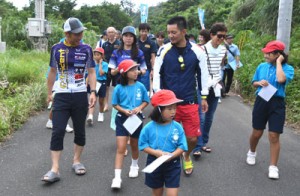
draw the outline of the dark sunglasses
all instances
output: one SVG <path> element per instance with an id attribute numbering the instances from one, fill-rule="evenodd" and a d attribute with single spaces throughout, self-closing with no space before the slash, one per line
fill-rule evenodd
<path id="1" fill-rule="evenodd" d="M 180 68 L 183 72 L 185 70 L 185 66 L 183 57 L 180 55 L 178 58 L 178 60 L 180 64 Z"/>
<path id="2" fill-rule="evenodd" d="M 226 35 L 224 34 L 216 34 L 216 35 L 219 39 L 223 38 L 224 40 L 226 37 Z"/>

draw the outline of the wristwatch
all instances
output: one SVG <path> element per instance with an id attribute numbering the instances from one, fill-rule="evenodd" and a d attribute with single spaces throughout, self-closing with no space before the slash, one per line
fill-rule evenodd
<path id="1" fill-rule="evenodd" d="M 96 95 L 96 90 L 90 90 L 91 94 L 93 91 Z"/>

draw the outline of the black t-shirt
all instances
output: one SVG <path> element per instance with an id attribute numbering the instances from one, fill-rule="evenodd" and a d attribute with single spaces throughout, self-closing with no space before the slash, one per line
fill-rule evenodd
<path id="1" fill-rule="evenodd" d="M 157 51 L 156 45 L 154 41 L 153 41 L 148 38 L 147 39 L 145 42 L 142 42 L 139 38 L 138 43 L 138 45 L 139 49 L 143 51 L 145 59 L 146 65 L 147 65 L 147 69 L 150 70 L 152 69 L 150 59 L 151 61 L 151 54 L 154 53 L 154 55 Z"/>
<path id="2" fill-rule="evenodd" d="M 119 47 L 121 43 L 119 40 L 115 40 L 115 42 L 111 43 L 108 41 L 105 42 L 102 47 L 103 47 L 103 48 L 105 52 L 105 60 L 108 64 L 109 62 L 109 61 L 114 50 L 119 48 Z"/>

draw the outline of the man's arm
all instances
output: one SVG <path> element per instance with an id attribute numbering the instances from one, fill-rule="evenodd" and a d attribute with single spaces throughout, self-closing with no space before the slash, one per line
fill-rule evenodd
<path id="1" fill-rule="evenodd" d="M 48 75 L 47 81 L 48 93 L 47 102 L 50 103 L 48 102 L 52 101 L 52 93 L 53 87 L 56 77 L 56 75 L 57 71 L 55 67 L 51 67 L 49 72 Z"/>
<path id="2" fill-rule="evenodd" d="M 96 75 L 94 67 L 86 69 L 88 70 L 88 77 L 90 88 L 91 90 L 95 90 L 96 88 Z M 96 96 L 95 92 L 92 92 L 90 96 L 89 103 L 89 107 L 91 108 L 92 106 L 93 108 L 96 102 Z"/>

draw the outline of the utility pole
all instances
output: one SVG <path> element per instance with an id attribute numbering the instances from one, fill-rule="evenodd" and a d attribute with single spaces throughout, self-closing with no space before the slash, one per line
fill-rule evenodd
<path id="1" fill-rule="evenodd" d="M 48 35 L 51 34 L 51 29 L 50 25 L 46 19 L 45 21 L 45 0 L 35 0 L 35 18 L 28 18 L 28 35 L 30 40 L 33 45 L 34 49 L 45 52 L 48 50 Z"/>
<path id="2" fill-rule="evenodd" d="M 4 53 L 6 50 L 6 42 L 2 42 L 1 31 L 2 33 L 2 17 L 0 17 L 0 53 Z"/>
<path id="3" fill-rule="evenodd" d="M 291 26 L 292 18 L 293 4 L 293 0 L 280 0 L 279 3 L 278 21 L 277 26 L 277 34 L 276 39 L 281 41 L 285 43 L 286 47 L 285 52 L 288 53 L 290 48 L 290 44 Z"/>

